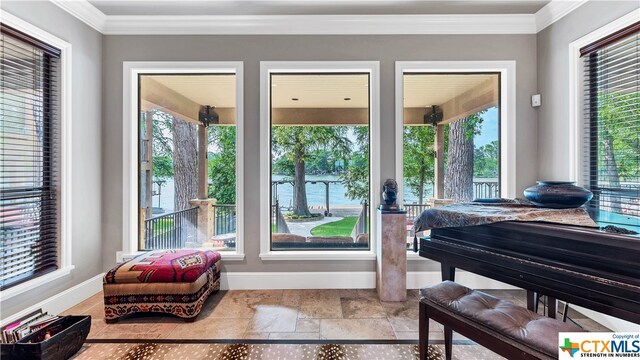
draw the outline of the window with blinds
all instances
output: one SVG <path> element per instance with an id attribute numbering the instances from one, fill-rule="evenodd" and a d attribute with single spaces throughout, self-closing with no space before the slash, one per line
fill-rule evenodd
<path id="1" fill-rule="evenodd" d="M 61 51 L 1 23 L 0 95 L 0 286 L 2 290 L 57 269 L 59 248 L 58 241 L 59 194 L 57 185 L 59 161 L 58 154 L 59 92 Z"/>
<path id="2" fill-rule="evenodd" d="M 583 140 L 585 147 L 584 182 L 594 194 L 592 201 L 588 204 L 588 208 L 594 219 L 600 223 L 626 227 L 637 231 L 640 227 L 640 21 L 581 49 L 584 67 L 584 104 L 585 136 Z"/>

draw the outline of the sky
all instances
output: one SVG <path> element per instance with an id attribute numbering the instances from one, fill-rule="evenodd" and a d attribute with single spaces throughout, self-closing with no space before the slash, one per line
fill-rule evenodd
<path id="1" fill-rule="evenodd" d="M 492 108 L 488 109 L 486 113 L 482 115 L 483 121 L 481 125 L 481 132 L 479 135 L 475 135 L 474 140 L 474 146 L 479 147 L 483 146 L 493 141 L 498 140 L 499 133 L 498 122 L 498 110 L 497 106 Z"/>

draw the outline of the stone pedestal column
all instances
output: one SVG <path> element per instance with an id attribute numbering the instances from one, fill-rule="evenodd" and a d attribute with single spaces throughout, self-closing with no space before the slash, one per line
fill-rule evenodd
<path id="1" fill-rule="evenodd" d="M 202 244 L 210 240 L 214 233 L 215 219 L 215 205 L 217 201 L 216 199 L 194 199 L 189 201 L 191 205 L 198 207 L 197 226 L 198 233 L 197 238 L 198 243 Z"/>
<path id="2" fill-rule="evenodd" d="M 379 297 L 381 301 L 406 301 L 407 295 L 406 283 L 407 261 L 406 236 L 406 211 L 384 211 L 377 209 L 377 223 L 379 238 L 377 242 L 377 255 L 376 272 L 377 280 L 376 284 Z"/>

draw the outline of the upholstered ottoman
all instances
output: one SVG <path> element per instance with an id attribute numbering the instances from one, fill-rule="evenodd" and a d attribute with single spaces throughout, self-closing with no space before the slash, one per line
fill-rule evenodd
<path id="1" fill-rule="evenodd" d="M 220 262 L 221 256 L 217 251 L 183 250 L 159 250 L 147 252 L 117 266 L 105 274 L 103 281 L 105 316 L 106 322 L 116 322 L 120 317 L 134 313 L 151 312 L 172 314 L 182 318 L 194 320 L 198 315 L 204 302 L 210 294 L 219 290 L 220 286 Z"/>

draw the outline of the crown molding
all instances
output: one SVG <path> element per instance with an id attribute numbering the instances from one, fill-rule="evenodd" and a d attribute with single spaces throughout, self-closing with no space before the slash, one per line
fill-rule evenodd
<path id="1" fill-rule="evenodd" d="M 104 29 L 108 18 L 109 17 L 102 12 L 86 0 L 79 0 L 75 1 L 65 0 L 49 0 L 54 4 L 98 31 L 104 34 Z"/>
<path id="2" fill-rule="evenodd" d="M 564 1 L 566 0 L 552 0 L 535 14 L 536 29 L 538 33 L 555 22 L 559 20 L 579 7 L 587 2 L 589 0 Z"/>
<path id="3" fill-rule="evenodd" d="M 293 16 L 271 15 L 249 16 L 219 16 L 215 15 L 193 16 L 109 16 L 104 34 L 115 34 L 161 35 L 172 34 L 185 35 L 189 34 L 244 35 L 275 34 L 297 34 L 301 35 L 322 34 L 501 34 L 530 34 L 536 32 L 535 19 L 534 15 L 501 15 L 297 15 Z"/>
<path id="4" fill-rule="evenodd" d="M 589 0 L 553 0 L 535 14 L 462 14 L 422 15 L 238 15 L 233 16 L 211 15 L 188 15 L 184 16 L 172 15 L 163 16 L 151 15 L 106 15 L 86 0 L 49 0 L 53 3 L 98 31 L 107 35 L 256 35 L 264 34 L 303 35 L 323 34 L 328 35 L 356 34 L 360 35 L 413 34 L 535 34 L 587 2 Z"/>

